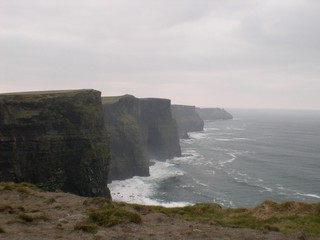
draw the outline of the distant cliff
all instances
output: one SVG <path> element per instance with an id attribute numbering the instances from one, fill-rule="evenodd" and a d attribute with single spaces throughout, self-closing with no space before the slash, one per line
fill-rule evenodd
<path id="1" fill-rule="evenodd" d="M 139 99 L 129 95 L 116 97 L 103 97 L 102 99 L 104 112 L 105 126 L 110 133 L 112 153 L 110 171 L 110 180 L 125 179 L 134 176 L 144 176 L 149 175 L 149 159 L 163 160 L 182 155 L 181 152 L 176 123 L 171 114 L 170 105 L 170 100 L 164 99 Z"/>
<path id="2" fill-rule="evenodd" d="M 196 111 L 196 110 L 195 106 L 179 105 L 172 105 L 171 108 L 173 117 L 174 117 L 177 122 L 178 127 L 179 131 L 179 135 L 182 136 L 188 133 L 189 132 L 198 131 L 202 131 L 204 126 L 204 122 L 200 117 Z"/>
<path id="3" fill-rule="evenodd" d="M 136 175 L 141 176 L 149 176 L 149 162 L 143 153 L 140 122 L 140 100 L 129 95 L 118 97 L 103 97 L 102 99 L 105 125 L 110 134 L 112 155 L 110 167 L 109 180 L 116 180 L 129 178 Z"/>
<path id="4" fill-rule="evenodd" d="M 93 90 L 78 90 L 76 91 L 58 91 L 0 94 L 0 180 L 18 182 L 25 181 L 34 183 L 46 190 L 60 189 L 64 191 L 86 196 L 102 196 L 111 197 L 107 185 L 110 152 L 108 146 L 108 138 L 103 125 L 103 116 L 100 92 Z"/>
<path id="5" fill-rule="evenodd" d="M 143 143 L 145 155 L 149 158 L 153 158 L 159 160 L 163 160 L 171 158 L 178 156 L 181 156 L 181 151 L 179 141 L 178 130 L 176 122 L 173 118 L 171 112 L 171 101 L 167 99 L 151 98 L 147 98 L 143 99 L 140 99 L 140 114 L 142 134 Z"/>
<path id="6" fill-rule="evenodd" d="M 211 121 L 218 120 L 226 120 L 233 119 L 233 116 L 225 110 L 220 108 L 196 108 L 196 110 L 200 116 L 203 120 L 213 120 Z"/>

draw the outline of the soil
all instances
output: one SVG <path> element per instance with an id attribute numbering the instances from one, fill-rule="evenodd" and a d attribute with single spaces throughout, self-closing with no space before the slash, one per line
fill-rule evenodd
<path id="1" fill-rule="evenodd" d="M 79 230 L 74 230 L 75 225 L 85 220 L 87 217 L 86 213 L 90 207 L 83 204 L 87 198 L 61 192 L 46 192 L 35 190 L 31 190 L 27 193 L 15 190 L 8 191 L 0 187 L 0 239 L 20 240 L 33 239 L 31 240 L 56 239 L 66 239 L 70 240 L 77 239 L 85 240 L 108 239 L 139 240 L 156 239 L 175 240 L 184 239 L 188 240 L 203 239 L 221 240 L 240 239 L 251 240 L 249 239 L 266 240 L 282 240 L 307 239 L 303 234 L 299 232 L 289 235 L 277 232 L 235 228 L 225 228 L 214 222 L 189 221 L 181 219 L 169 217 L 161 213 L 147 212 L 141 215 L 142 219 L 142 224 L 136 224 L 132 223 L 122 224 L 107 228 L 105 227 L 99 227 L 97 233 L 90 233 Z M 25 216 L 33 217 L 31 221 Z"/>

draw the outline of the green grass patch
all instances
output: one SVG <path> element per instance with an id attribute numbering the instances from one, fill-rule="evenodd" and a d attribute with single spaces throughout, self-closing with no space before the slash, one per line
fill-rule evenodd
<path id="1" fill-rule="evenodd" d="M 303 232 L 306 236 L 311 237 L 320 236 L 320 203 L 309 203 L 289 201 L 288 202 L 278 203 L 270 201 L 266 201 L 261 204 L 253 208 L 230 208 L 224 209 L 216 204 L 209 204 L 203 203 L 190 206 L 175 208 L 167 208 L 156 206 L 151 206 L 131 205 L 135 210 L 143 214 L 147 214 L 149 212 L 160 212 L 169 217 L 173 217 L 182 218 L 187 220 L 214 221 L 226 227 L 243 228 L 274 231 L 280 231 L 286 233 L 291 233 L 297 231 Z"/>
<path id="2" fill-rule="evenodd" d="M 0 233 L 6 233 L 6 232 L 3 227 L 0 226 Z"/>
<path id="3" fill-rule="evenodd" d="M 103 206 L 96 209 L 92 210 L 88 213 L 89 219 L 87 220 L 91 223 L 95 223 L 101 226 L 110 227 L 118 224 L 125 223 L 134 223 L 138 224 L 142 223 L 142 220 L 139 214 L 113 205 L 109 205 L 107 206 Z"/>
<path id="4" fill-rule="evenodd" d="M 13 207 L 9 205 L 3 204 L 1 205 L 0 206 L 0 212 L 3 212 L 11 214 L 15 213 L 15 211 Z"/>
<path id="5" fill-rule="evenodd" d="M 74 230 L 79 230 L 90 233 L 95 233 L 97 232 L 98 226 L 96 224 L 88 223 L 78 223 L 80 224 L 76 224 L 74 228 Z"/>
<path id="6" fill-rule="evenodd" d="M 36 190 L 40 191 L 40 190 L 36 185 L 29 183 L 23 182 L 19 183 L 7 182 L 1 182 L 0 185 L 1 186 L 3 187 L 3 190 L 10 191 L 16 190 L 17 191 L 24 194 L 31 194 L 31 190 Z"/>
<path id="7" fill-rule="evenodd" d="M 45 202 L 45 203 L 50 204 L 56 203 L 57 202 L 55 198 L 52 197 L 52 198 L 47 199 Z"/>
<path id="8" fill-rule="evenodd" d="M 22 214 L 18 214 L 20 215 L 17 217 L 25 223 L 30 223 L 34 221 L 34 219 L 31 215 L 23 213 Z"/>
<path id="9" fill-rule="evenodd" d="M 95 198 L 91 198 L 84 200 L 83 205 L 88 206 L 103 206 L 112 204 L 111 200 L 106 198 L 100 197 L 93 197 Z"/>

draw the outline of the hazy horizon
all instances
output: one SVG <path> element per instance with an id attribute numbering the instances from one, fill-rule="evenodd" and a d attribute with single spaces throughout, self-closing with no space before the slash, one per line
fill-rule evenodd
<path id="1" fill-rule="evenodd" d="M 37 0 L 3 0 L 0 6 L 0 93 L 50 90 L 81 89 L 95 89 L 101 91 L 103 96 L 112 96 L 130 94 L 140 98 L 153 97 L 171 99 L 173 104 L 195 105 L 201 107 L 219 107 L 227 109 L 275 109 L 320 110 L 320 27 L 320 2 L 315 0 L 245 0 L 241 1 L 231 0 L 222 1 L 212 0 L 175 0 L 171 1 L 139 0 L 135 1 L 123 0 L 111 1 L 60 0 L 52 2 Z"/>

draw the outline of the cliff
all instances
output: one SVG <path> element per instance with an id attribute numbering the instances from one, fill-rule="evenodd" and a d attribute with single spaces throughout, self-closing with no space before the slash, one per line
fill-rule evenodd
<path id="1" fill-rule="evenodd" d="M 149 160 L 147 160 L 143 153 L 140 125 L 140 100 L 132 96 L 127 95 L 119 97 L 103 97 L 102 99 L 104 114 L 105 127 L 110 132 L 111 146 L 111 160 L 109 178 L 110 181 L 114 180 L 125 179 L 132 177 L 136 175 L 141 176 L 149 176 Z"/>
<path id="2" fill-rule="evenodd" d="M 164 160 L 179 156 L 181 156 L 181 151 L 179 141 L 178 130 L 176 122 L 172 116 L 171 109 L 171 101 L 167 99 L 151 98 L 140 99 L 140 117 L 142 133 L 142 137 L 145 155 L 149 158 L 153 158 L 159 160 Z"/>
<path id="3" fill-rule="evenodd" d="M 185 135 L 189 132 L 198 131 L 202 131 L 204 126 L 204 122 L 199 116 L 196 110 L 195 106 L 177 105 L 172 105 L 171 108 L 173 117 L 174 117 L 177 123 L 180 137 Z"/>
<path id="4" fill-rule="evenodd" d="M 0 94 L 0 180 L 19 182 L 25 181 L 34 183 L 44 189 L 52 191 L 58 189 L 84 196 L 103 196 L 110 197 L 110 193 L 107 187 L 107 180 L 109 168 L 109 160 L 108 138 L 103 125 L 103 117 L 100 92 L 93 90 L 78 90 L 74 91 L 59 91 Z"/>
<path id="5" fill-rule="evenodd" d="M 115 97 L 102 97 L 104 113 L 105 125 L 106 129 L 110 132 L 112 153 L 110 169 L 110 181 L 120 179 L 125 179 L 134 176 L 149 176 L 149 159 L 163 160 L 182 155 L 181 153 L 176 123 L 171 114 L 170 107 L 170 100 L 162 99 L 139 99 L 129 95 Z"/>
<path id="6" fill-rule="evenodd" d="M 200 116 L 203 120 L 213 120 L 211 121 L 218 120 L 226 120 L 233 119 L 233 116 L 225 110 L 220 108 L 196 108 L 196 110 Z"/>

